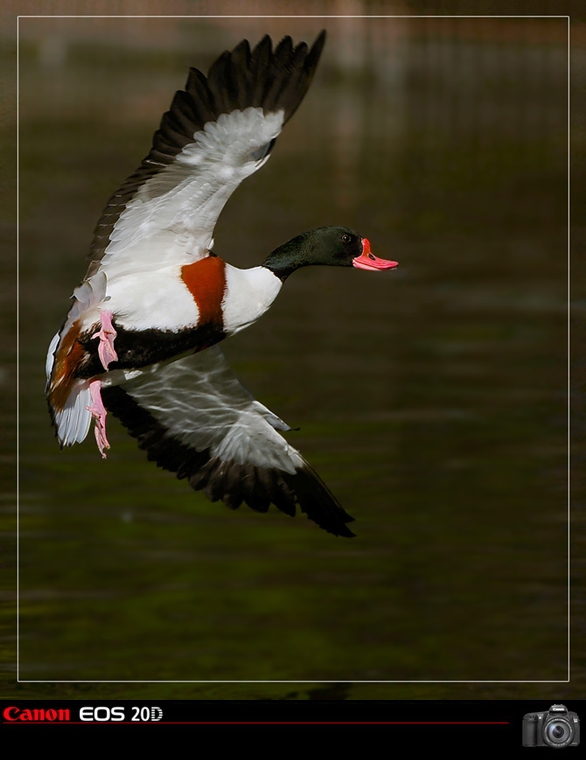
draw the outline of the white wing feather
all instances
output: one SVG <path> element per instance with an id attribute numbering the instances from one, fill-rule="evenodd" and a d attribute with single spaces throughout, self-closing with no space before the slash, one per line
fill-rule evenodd
<path id="1" fill-rule="evenodd" d="M 194 142 L 187 145 L 175 158 L 174 163 L 166 167 L 140 187 L 115 224 L 101 264 L 110 279 L 114 276 L 159 268 L 173 264 L 188 264 L 206 255 L 213 243 L 213 231 L 219 215 L 227 201 L 241 182 L 260 168 L 270 156 L 255 161 L 251 154 L 277 137 L 283 125 L 284 111 L 264 114 L 262 108 L 251 108 L 220 115 L 216 122 L 208 122 L 203 129 L 194 134 Z"/>
<path id="2" fill-rule="evenodd" d="M 276 430 L 290 430 L 287 425 L 263 405 L 254 399 L 236 378 L 219 347 L 215 346 L 171 363 L 153 373 L 145 374 L 124 384 L 124 390 L 177 440 L 201 452 L 209 448 L 210 456 L 239 464 L 278 469 L 293 474 L 303 463 L 302 457 Z"/>

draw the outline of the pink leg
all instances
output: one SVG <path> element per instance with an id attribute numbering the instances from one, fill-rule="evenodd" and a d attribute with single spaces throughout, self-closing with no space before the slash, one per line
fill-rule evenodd
<path id="1" fill-rule="evenodd" d="M 114 340 L 117 334 L 112 324 L 112 312 L 102 310 L 100 319 L 101 325 L 101 329 L 92 336 L 92 338 L 99 338 L 100 342 L 98 349 L 98 354 L 103 366 L 107 370 L 110 363 L 119 359 L 114 348 Z"/>
<path id="2" fill-rule="evenodd" d="M 92 401 L 92 406 L 87 408 L 91 413 L 95 423 L 94 431 L 97 445 L 103 458 L 107 458 L 105 450 L 111 448 L 106 433 L 106 419 L 107 411 L 104 406 L 101 396 L 101 390 L 102 382 L 99 380 L 95 380 L 90 383 L 89 387 Z"/>

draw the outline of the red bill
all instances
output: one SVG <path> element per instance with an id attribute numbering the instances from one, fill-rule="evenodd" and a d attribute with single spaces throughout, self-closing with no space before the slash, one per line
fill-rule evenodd
<path id="1" fill-rule="evenodd" d="M 398 262 L 384 259 L 376 257 L 371 253 L 369 240 L 365 238 L 362 238 L 362 254 L 359 256 L 353 259 L 353 266 L 357 268 L 374 271 L 378 271 L 395 268 L 398 266 Z"/>

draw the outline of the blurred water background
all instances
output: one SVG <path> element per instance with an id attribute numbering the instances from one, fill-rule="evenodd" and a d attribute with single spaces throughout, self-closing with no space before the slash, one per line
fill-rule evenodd
<path id="1" fill-rule="evenodd" d="M 20 19 L 20 679 L 48 681 L 347 681 L 341 697 L 523 696 L 523 685 L 453 684 L 368 685 L 354 681 L 565 681 L 568 672 L 567 515 L 567 19 L 434 18 L 274 19 Z M 218 54 L 246 37 L 254 44 L 266 33 L 311 41 L 324 26 L 329 33 L 324 55 L 308 97 L 282 134 L 266 167 L 238 189 L 218 221 L 215 251 L 237 266 L 255 266 L 275 247 L 303 230 L 327 224 L 349 225 L 370 239 L 374 254 L 400 261 L 399 270 L 389 275 L 321 268 L 296 272 L 263 320 L 223 346 L 234 368 L 255 396 L 300 431 L 288 434 L 355 518 L 356 539 L 335 539 L 299 515 L 293 521 L 273 508 L 266 516 L 213 504 L 149 462 L 115 420 L 110 423 L 111 454 L 103 463 L 91 437 L 82 445 L 60 452 L 52 432 L 42 391 L 46 346 L 64 318 L 72 289 L 84 275 L 91 233 L 107 197 L 147 154 L 152 134 L 191 65 L 206 71 Z M 312 697 L 312 685 L 149 685 L 149 694 L 203 697 Z M 338 4 L 344 12 L 433 13 L 433 3 L 355 3 Z M 22 694 L 76 695 L 75 686 L 21 685 Z M 135 695 L 143 687 L 119 684 L 90 687 L 95 695 Z M 5 387 L 13 387 L 10 350 L 3 370 Z M 13 502 L 13 482 L 4 490 L 8 513 Z M 4 57 L 13 53 L 13 41 L 4 40 Z"/>

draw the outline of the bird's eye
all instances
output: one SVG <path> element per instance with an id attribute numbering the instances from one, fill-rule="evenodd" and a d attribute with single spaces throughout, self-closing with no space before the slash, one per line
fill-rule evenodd
<path id="1" fill-rule="evenodd" d="M 344 243 L 348 243 L 352 240 L 351 239 L 350 235 L 346 234 L 343 234 L 341 237 L 341 241 Z"/>

